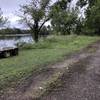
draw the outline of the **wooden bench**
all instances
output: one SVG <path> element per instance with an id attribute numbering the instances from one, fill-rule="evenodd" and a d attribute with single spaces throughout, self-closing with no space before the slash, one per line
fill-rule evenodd
<path id="1" fill-rule="evenodd" d="M 16 48 L 5 48 L 1 50 L 0 51 L 0 57 L 5 58 L 12 56 L 14 56 L 18 55 L 19 50 L 16 46 Z"/>

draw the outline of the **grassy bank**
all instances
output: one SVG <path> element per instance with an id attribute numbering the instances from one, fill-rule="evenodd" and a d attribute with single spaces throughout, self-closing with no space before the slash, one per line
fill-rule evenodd
<path id="1" fill-rule="evenodd" d="M 79 50 L 85 47 L 89 44 L 99 39 L 98 37 L 94 37 L 78 36 L 52 36 L 45 40 L 33 45 L 27 45 L 22 48 L 24 49 L 20 51 L 19 56 L 4 59 L 0 59 L 0 89 L 2 89 L 6 87 L 10 87 L 12 85 L 10 84 L 15 84 L 15 82 L 31 74 L 34 70 L 42 68 L 44 64 L 48 64 L 56 61 L 61 59 L 66 55 L 70 53 L 75 52 L 77 50 Z"/>

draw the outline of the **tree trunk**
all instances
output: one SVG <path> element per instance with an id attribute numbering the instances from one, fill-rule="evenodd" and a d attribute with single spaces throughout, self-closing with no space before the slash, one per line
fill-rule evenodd
<path id="1" fill-rule="evenodd" d="M 39 32 L 38 31 L 34 31 L 34 40 L 36 44 L 39 40 Z"/>
<path id="2" fill-rule="evenodd" d="M 39 32 L 35 30 L 30 31 L 32 32 L 32 37 L 35 43 L 37 43 L 39 40 Z"/>
<path id="3" fill-rule="evenodd" d="M 33 35 L 32 36 L 36 44 L 39 40 L 39 28 L 38 21 L 35 21 L 34 24 Z"/>

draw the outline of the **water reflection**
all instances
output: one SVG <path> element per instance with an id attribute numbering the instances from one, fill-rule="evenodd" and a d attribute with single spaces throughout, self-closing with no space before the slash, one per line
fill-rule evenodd
<path id="1" fill-rule="evenodd" d="M 24 36 L 20 37 L 16 37 L 3 39 L 0 39 L 0 47 L 6 47 L 4 46 L 9 47 L 10 45 L 10 47 L 14 46 L 19 43 L 24 43 L 22 42 L 27 43 L 33 43 L 33 40 L 31 36 Z"/>

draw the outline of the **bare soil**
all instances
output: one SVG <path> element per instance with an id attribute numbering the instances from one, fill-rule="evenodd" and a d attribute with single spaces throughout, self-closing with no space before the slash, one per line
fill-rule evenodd
<path id="1" fill-rule="evenodd" d="M 41 100 L 100 100 L 100 42 L 96 43 L 98 44 L 92 45 L 90 52 L 92 51 L 96 51 L 91 53 L 90 54 L 90 55 L 85 58 L 82 59 L 77 62 L 78 63 L 73 64 L 73 66 L 71 70 L 70 69 L 69 73 L 65 73 L 61 78 L 61 85 L 59 86 L 57 86 L 47 94 L 45 94 L 42 98 L 41 96 Z M 96 50 L 91 50 L 94 49 Z"/>
<path id="2" fill-rule="evenodd" d="M 67 58 L 60 62 L 58 62 L 52 65 L 48 65 L 47 69 L 45 69 L 33 74 L 32 76 L 28 77 L 25 81 L 21 83 L 15 88 L 9 89 L 5 91 L 6 92 L 0 95 L 0 100 L 40 100 L 38 99 L 45 100 L 100 100 L 100 41 L 97 42 L 87 47 L 88 48 L 83 49 L 79 52 L 75 54 L 73 54 Z M 47 89 L 49 92 L 46 91 L 46 88 L 50 88 L 52 88 L 48 86 L 46 87 L 46 83 L 54 78 L 55 74 L 57 74 L 58 73 L 63 73 L 62 76 L 59 77 L 60 81 L 60 83 L 56 83 L 55 88 L 51 89 Z M 59 84 L 61 85 L 58 85 Z"/>

